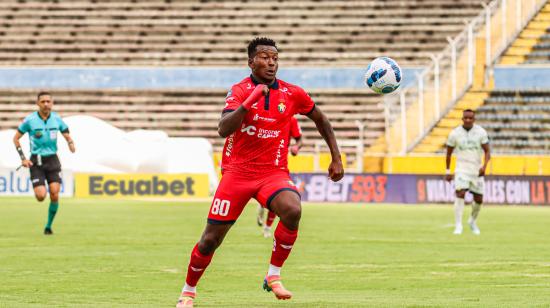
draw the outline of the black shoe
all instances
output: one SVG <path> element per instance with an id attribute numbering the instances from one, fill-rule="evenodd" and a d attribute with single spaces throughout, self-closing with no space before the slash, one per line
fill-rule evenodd
<path id="1" fill-rule="evenodd" d="M 45 228 L 44 230 L 44 234 L 47 235 L 53 235 L 53 232 L 51 228 Z"/>

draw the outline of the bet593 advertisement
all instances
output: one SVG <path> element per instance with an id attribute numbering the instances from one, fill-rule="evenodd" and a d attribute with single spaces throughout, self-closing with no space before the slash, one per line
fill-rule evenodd
<path id="1" fill-rule="evenodd" d="M 75 196 L 86 198 L 92 197 L 103 198 L 203 198 L 208 197 L 209 189 L 208 174 L 75 174 Z"/>
<path id="2" fill-rule="evenodd" d="M 396 175 L 374 174 L 346 174 L 343 179 L 336 183 L 332 182 L 325 174 L 292 174 L 292 178 L 300 193 L 303 201 L 318 202 L 355 202 L 378 203 L 404 203 L 408 204 L 425 203 L 449 203 L 454 201 L 455 195 L 454 183 L 445 181 L 442 175 Z M 484 180 L 484 202 L 488 204 L 509 205 L 515 204 L 532 205 L 550 205 L 550 177 L 536 176 L 487 176 Z M 467 194 L 467 200 L 473 196 Z"/>

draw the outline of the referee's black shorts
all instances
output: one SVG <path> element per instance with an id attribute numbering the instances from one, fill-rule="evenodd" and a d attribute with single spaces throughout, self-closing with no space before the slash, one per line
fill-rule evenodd
<path id="1" fill-rule="evenodd" d="M 61 165 L 57 155 L 43 156 L 39 157 L 38 155 L 33 154 L 30 159 L 33 164 L 30 169 L 31 180 L 33 187 L 41 186 L 45 186 L 46 180 L 50 184 L 56 182 L 62 184 L 61 173 Z"/>

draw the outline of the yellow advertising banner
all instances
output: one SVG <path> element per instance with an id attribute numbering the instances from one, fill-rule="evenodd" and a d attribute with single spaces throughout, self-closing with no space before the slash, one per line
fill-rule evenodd
<path id="1" fill-rule="evenodd" d="M 208 197 L 209 189 L 209 182 L 207 174 L 75 174 L 75 197 L 88 198 L 92 197 L 107 198 L 202 198 Z"/>

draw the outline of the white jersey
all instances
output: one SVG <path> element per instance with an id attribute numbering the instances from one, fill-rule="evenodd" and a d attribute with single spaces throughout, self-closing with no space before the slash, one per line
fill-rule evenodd
<path id="1" fill-rule="evenodd" d="M 455 173 L 458 173 L 477 176 L 482 165 L 481 157 L 483 153 L 482 145 L 489 142 L 488 134 L 481 126 L 474 124 L 472 128 L 468 131 L 461 125 L 452 130 L 448 138 L 446 145 L 454 148 L 454 153 L 456 153 L 456 164 Z"/>

